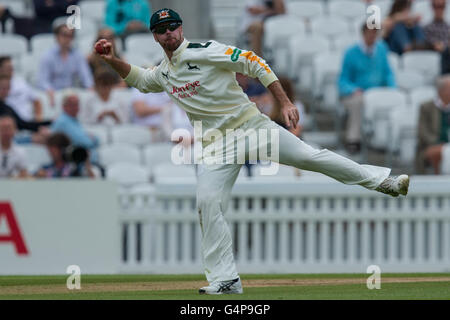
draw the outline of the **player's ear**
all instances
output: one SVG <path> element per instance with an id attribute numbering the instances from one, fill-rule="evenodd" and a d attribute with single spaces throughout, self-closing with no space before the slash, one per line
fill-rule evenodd
<path id="1" fill-rule="evenodd" d="M 153 35 L 155 42 L 158 42 L 156 35 L 155 31 L 154 33 L 153 31 Z"/>

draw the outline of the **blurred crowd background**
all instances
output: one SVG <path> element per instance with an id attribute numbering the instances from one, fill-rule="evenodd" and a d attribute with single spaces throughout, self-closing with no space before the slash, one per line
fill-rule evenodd
<path id="1" fill-rule="evenodd" d="M 148 29 L 151 13 L 167 5 L 182 15 L 186 38 L 192 42 L 205 42 L 211 39 L 253 51 L 264 58 L 275 71 L 288 95 L 300 110 L 300 124 L 292 133 L 317 148 L 328 148 L 359 162 L 392 167 L 394 173 L 425 174 L 450 174 L 450 76 L 449 25 L 450 11 L 445 0 L 310 0 L 211 0 L 161 1 L 153 0 L 0 0 L 0 178 L 56 178 L 67 177 L 112 178 L 125 185 L 156 180 L 158 175 L 195 176 L 195 166 L 176 166 L 170 161 L 173 144 L 181 142 L 185 148 L 192 143 L 193 130 L 184 111 L 172 103 L 166 93 L 143 94 L 130 87 L 101 59 L 93 53 L 93 43 L 102 38 L 113 41 L 117 55 L 131 63 L 145 67 L 157 65 L 165 56 Z M 237 73 L 237 81 L 262 112 L 284 127 L 279 107 L 269 92 L 256 80 Z M 80 29 L 69 29 L 65 22 L 79 13 Z M 302 175 L 299 170 L 283 168 L 282 175 Z M 241 175 L 253 175 L 252 165 L 248 165 Z"/>

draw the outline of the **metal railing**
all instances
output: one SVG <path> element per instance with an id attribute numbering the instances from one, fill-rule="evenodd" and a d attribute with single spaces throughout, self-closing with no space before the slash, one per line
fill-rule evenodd
<path id="1" fill-rule="evenodd" d="M 232 230 L 236 262 L 240 272 L 259 273 L 312 273 L 365 272 L 367 267 L 372 264 L 378 265 L 383 272 L 450 272 L 450 177 L 438 177 L 418 176 L 411 179 L 410 193 L 407 197 L 394 198 L 356 186 L 344 185 L 329 179 L 297 179 L 263 178 L 253 181 L 238 180 L 234 187 L 231 202 L 225 216 Z M 123 212 L 121 219 L 123 240 L 121 272 L 176 273 L 199 273 L 203 271 L 200 252 L 200 230 L 196 208 L 195 191 L 195 181 L 186 181 L 174 179 L 140 191 L 122 191 L 119 198 Z"/>

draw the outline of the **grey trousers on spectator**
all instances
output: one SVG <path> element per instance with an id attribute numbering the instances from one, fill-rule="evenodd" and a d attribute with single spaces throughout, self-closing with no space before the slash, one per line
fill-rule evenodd
<path id="1" fill-rule="evenodd" d="M 350 143 L 359 142 L 361 141 L 361 127 L 363 107 L 364 104 L 363 99 L 363 94 L 358 94 L 356 95 L 351 95 L 347 97 L 342 98 L 342 103 L 348 111 L 349 115 L 347 120 L 346 135 L 345 133 L 346 142 Z"/>

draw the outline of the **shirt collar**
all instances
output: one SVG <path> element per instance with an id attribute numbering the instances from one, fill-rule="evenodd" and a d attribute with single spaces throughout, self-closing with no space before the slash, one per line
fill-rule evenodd
<path id="1" fill-rule="evenodd" d="M 362 51 L 365 55 L 372 56 L 375 51 L 375 47 L 376 49 L 377 42 L 376 42 L 370 47 L 368 47 L 363 39 L 361 39 L 360 42 L 360 47 Z"/>
<path id="2" fill-rule="evenodd" d="M 174 62 L 173 64 L 176 63 L 176 59 L 175 61 L 173 59 L 179 56 L 189 44 L 189 42 L 185 37 L 183 41 L 180 45 L 173 53 L 172 58 L 172 62 L 171 61 L 168 57 L 166 53 L 164 51 L 164 56 L 166 61 L 169 63 L 170 63 Z"/>
<path id="3" fill-rule="evenodd" d="M 441 100 L 439 96 L 438 96 L 434 98 L 434 103 L 437 108 L 443 111 L 450 111 L 450 103 L 446 105 L 445 106 L 442 100 Z"/>
<path id="4" fill-rule="evenodd" d="M 74 117 L 73 117 L 64 111 L 62 113 L 63 116 L 73 121 L 78 122 L 78 119 Z"/>
<path id="5" fill-rule="evenodd" d="M 57 45 L 53 48 L 55 48 L 55 52 L 58 54 L 61 54 L 61 48 L 59 44 L 55 44 Z M 73 48 L 72 46 L 69 50 L 69 54 L 71 54 L 73 50 Z"/>

